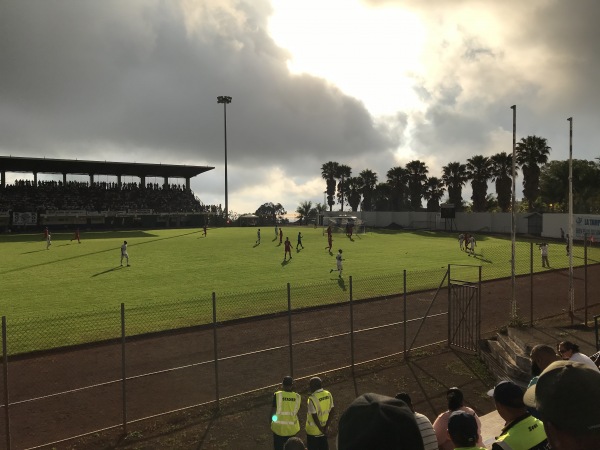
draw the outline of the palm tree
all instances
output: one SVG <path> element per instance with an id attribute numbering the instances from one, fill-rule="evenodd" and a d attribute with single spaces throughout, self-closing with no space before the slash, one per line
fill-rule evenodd
<path id="1" fill-rule="evenodd" d="M 419 211 L 422 207 L 422 198 L 424 194 L 425 187 L 425 183 L 427 180 L 428 169 L 425 163 L 418 160 L 414 160 L 407 163 L 406 168 L 408 172 L 408 186 L 410 198 L 410 203 L 412 211 Z"/>
<path id="2" fill-rule="evenodd" d="M 298 214 L 300 223 L 301 225 L 304 219 L 310 216 L 311 211 L 312 207 L 312 202 L 310 201 L 303 201 L 305 202 L 301 202 L 299 206 L 297 207 L 296 212 Z"/>
<path id="3" fill-rule="evenodd" d="M 468 174 L 466 165 L 458 162 L 452 162 L 443 167 L 443 172 L 442 179 L 448 190 L 449 199 L 449 203 L 454 204 L 456 211 L 462 211 L 463 207 L 462 189 L 468 180 Z"/>
<path id="4" fill-rule="evenodd" d="M 408 170 L 399 166 L 388 170 L 387 175 L 387 183 L 390 187 L 391 205 L 391 211 L 400 211 L 405 210 L 406 206 L 407 189 L 408 179 Z"/>
<path id="5" fill-rule="evenodd" d="M 344 180 L 349 178 L 351 175 L 351 168 L 346 165 L 340 164 L 338 167 L 335 178 L 339 180 L 338 185 L 337 193 L 338 199 L 341 205 L 341 211 L 343 211 L 344 205 Z"/>
<path id="6" fill-rule="evenodd" d="M 503 212 L 508 212 L 511 208 L 512 186 L 512 155 L 510 155 L 505 152 L 501 152 L 490 157 L 491 165 L 491 170 L 492 180 L 495 181 L 497 200 L 498 205 Z"/>
<path id="7" fill-rule="evenodd" d="M 375 187 L 374 196 L 375 211 L 391 211 L 391 196 L 392 190 L 390 184 L 386 182 L 384 183 L 380 183 Z"/>
<path id="8" fill-rule="evenodd" d="M 361 201 L 361 194 L 362 180 L 358 177 L 349 177 L 345 182 L 344 189 L 346 193 L 347 197 L 348 204 L 350 205 L 352 211 L 355 212 L 357 211 Z"/>
<path id="9" fill-rule="evenodd" d="M 366 169 L 360 172 L 359 177 L 361 181 L 361 192 L 363 196 L 362 208 L 360 208 L 364 211 L 372 211 L 373 207 L 372 201 L 375 188 L 377 181 L 377 174 L 369 169 Z"/>
<path id="10" fill-rule="evenodd" d="M 427 211 L 434 212 L 438 212 L 440 209 L 440 201 L 443 196 L 445 191 L 444 184 L 442 180 L 436 177 L 431 177 L 426 180 L 425 187 L 424 197 L 427 201 Z"/>
<path id="11" fill-rule="evenodd" d="M 322 165 L 322 178 L 326 180 L 327 203 L 329 206 L 329 211 L 331 211 L 334 204 L 334 199 L 336 184 L 336 180 L 335 180 L 339 165 L 337 162 L 330 161 Z"/>
<path id="12" fill-rule="evenodd" d="M 549 154 L 551 149 L 547 144 L 547 139 L 534 136 L 523 137 L 516 147 L 516 159 L 523 172 L 523 194 L 528 203 L 528 211 L 533 211 L 535 203 L 539 196 L 540 191 L 539 186 L 541 169 L 540 167 L 548 162 Z"/>
<path id="13" fill-rule="evenodd" d="M 471 179 L 473 208 L 473 212 L 484 212 L 487 208 L 487 203 L 486 199 L 488 186 L 487 183 L 491 176 L 491 162 L 489 158 L 481 155 L 477 155 L 467 160 L 467 168 L 469 179 Z"/>

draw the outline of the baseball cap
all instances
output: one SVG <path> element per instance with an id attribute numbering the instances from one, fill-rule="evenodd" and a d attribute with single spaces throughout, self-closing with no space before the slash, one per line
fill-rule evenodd
<path id="1" fill-rule="evenodd" d="M 450 416 L 448 422 L 448 432 L 453 437 L 460 437 L 462 442 L 475 443 L 478 439 L 478 426 L 475 418 L 473 415 L 463 411 L 455 411 Z"/>
<path id="2" fill-rule="evenodd" d="M 525 407 L 523 400 L 523 390 L 512 381 L 503 381 L 498 383 L 494 389 L 488 392 L 494 399 L 497 403 L 514 408 L 520 408 Z"/>
<path id="3" fill-rule="evenodd" d="M 367 449 L 390 450 L 423 450 L 423 441 L 414 414 L 405 402 L 391 397 L 372 393 L 366 393 L 355 399 L 342 415 L 339 421 L 337 445 L 338 450 L 363 450 Z"/>
<path id="4" fill-rule="evenodd" d="M 293 384 L 293 378 L 290 376 L 285 376 L 283 379 L 282 385 L 285 386 L 292 386 Z"/>
<path id="5" fill-rule="evenodd" d="M 526 405 L 537 409 L 542 420 L 547 421 L 559 428 L 578 433 L 600 433 L 600 373 L 583 364 L 567 360 L 561 360 L 552 363 L 541 373 L 537 383 L 529 388 L 524 395 L 524 401 Z"/>

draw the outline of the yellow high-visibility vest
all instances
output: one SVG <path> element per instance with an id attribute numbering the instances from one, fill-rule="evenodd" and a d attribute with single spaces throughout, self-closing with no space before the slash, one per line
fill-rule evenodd
<path id="1" fill-rule="evenodd" d="M 504 450 L 543 449 L 548 448 L 547 439 L 543 423 L 534 417 L 530 415 L 509 428 L 504 434 L 500 435 L 494 443 L 492 448 L 500 448 Z"/>
<path id="2" fill-rule="evenodd" d="M 307 402 L 312 402 L 315 407 L 320 424 L 324 426 L 327 422 L 333 403 L 332 395 L 329 391 L 321 390 L 320 391 L 312 393 Z M 311 412 L 307 413 L 306 430 L 306 434 L 314 436 L 321 436 L 322 434 L 314 421 Z"/>
<path id="3" fill-rule="evenodd" d="M 278 391 L 275 393 L 276 405 L 276 410 L 275 414 L 272 418 L 271 429 L 274 433 L 280 436 L 292 436 L 298 433 L 300 429 L 300 426 L 298 418 L 298 413 L 301 403 L 301 396 L 295 392 L 283 391 Z"/>

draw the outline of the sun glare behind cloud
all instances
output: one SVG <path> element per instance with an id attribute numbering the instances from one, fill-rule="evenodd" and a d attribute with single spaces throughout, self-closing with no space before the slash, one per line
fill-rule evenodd
<path id="1" fill-rule="evenodd" d="M 272 0 L 274 11 L 269 23 L 269 32 L 277 44 L 291 52 L 293 58 L 287 63 L 291 73 L 307 73 L 326 79 L 346 93 L 363 101 L 366 107 L 375 115 L 393 114 L 398 111 L 419 107 L 419 101 L 412 88 L 413 80 L 411 74 L 422 72 L 420 57 L 425 38 L 425 28 L 417 16 L 398 7 L 370 8 L 357 0 Z"/>

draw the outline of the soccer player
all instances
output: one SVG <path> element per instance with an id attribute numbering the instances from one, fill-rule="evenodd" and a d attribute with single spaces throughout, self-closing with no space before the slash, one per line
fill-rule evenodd
<path id="1" fill-rule="evenodd" d="M 332 235 L 330 234 L 328 234 L 328 247 L 324 247 L 329 250 L 330 254 L 331 253 L 332 245 Z"/>
<path id="2" fill-rule="evenodd" d="M 256 244 L 260 244 L 261 237 L 261 233 L 259 228 L 257 231 L 257 237 Z"/>
<path id="3" fill-rule="evenodd" d="M 464 250 L 464 246 L 465 236 L 462 232 L 461 234 L 459 234 L 458 238 L 460 250 L 462 251 Z"/>
<path id="4" fill-rule="evenodd" d="M 130 266 L 129 261 L 128 253 L 127 248 L 127 241 L 124 241 L 124 242 L 121 247 L 121 264 L 119 265 L 123 266 L 123 260 L 125 257 L 127 264 L 128 268 Z"/>
<path id="5" fill-rule="evenodd" d="M 286 237 L 286 239 L 284 245 L 284 261 L 288 260 L 287 259 L 287 255 L 289 252 L 290 260 L 292 259 L 291 248 L 291 242 L 289 241 L 289 237 Z"/>
<path id="6" fill-rule="evenodd" d="M 74 239 L 78 241 L 78 243 L 82 243 L 80 241 L 80 233 L 79 228 L 77 228 L 74 234 L 74 237 L 70 240 L 73 241 Z"/>
<path id="7" fill-rule="evenodd" d="M 331 268 L 330 273 L 336 270 L 339 272 L 339 278 L 342 278 L 342 273 L 343 267 L 342 260 L 343 262 L 342 253 L 342 249 L 339 249 L 338 253 L 336 256 L 336 263 L 337 267 L 336 269 L 332 269 Z"/>
<path id="8" fill-rule="evenodd" d="M 470 254 L 474 256 L 474 249 L 476 246 L 476 241 L 474 236 L 472 234 L 469 239 L 469 244 L 468 246 Z"/>
<path id="9" fill-rule="evenodd" d="M 207 235 L 207 227 L 205 224 L 203 227 L 203 236 L 206 237 Z"/>
<path id="10" fill-rule="evenodd" d="M 49 250 L 49 248 L 52 244 L 51 239 L 51 234 L 48 232 L 46 236 L 47 250 Z M 46 230 L 47 232 L 47 227 Z"/>
<path id="11" fill-rule="evenodd" d="M 298 234 L 297 241 L 296 251 L 297 249 L 298 251 L 298 246 L 301 246 L 303 250 L 304 248 L 302 242 L 302 236 L 300 231 Z"/>
<path id="12" fill-rule="evenodd" d="M 44 235 L 43 239 L 46 240 L 48 239 L 49 232 L 48 227 L 45 227 L 44 231 Z"/>
<path id="13" fill-rule="evenodd" d="M 282 228 L 280 226 L 279 231 L 279 242 L 280 246 L 282 244 L 283 236 Z"/>

